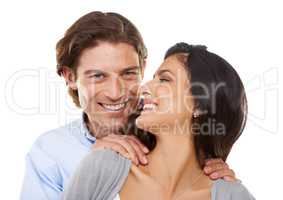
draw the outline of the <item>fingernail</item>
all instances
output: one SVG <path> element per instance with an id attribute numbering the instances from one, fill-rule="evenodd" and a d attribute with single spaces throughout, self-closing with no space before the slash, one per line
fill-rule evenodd
<path id="1" fill-rule="evenodd" d="M 136 157 L 135 161 L 136 165 L 139 165 L 139 161 Z"/>
<path id="2" fill-rule="evenodd" d="M 210 176 L 213 178 L 217 178 L 218 177 L 218 173 L 214 173 Z"/>
<path id="3" fill-rule="evenodd" d="M 208 173 L 211 171 L 211 168 L 209 167 L 205 167 L 204 170 L 207 174 Z"/>
<path id="4" fill-rule="evenodd" d="M 127 159 L 131 159 L 130 154 L 126 153 L 128 154 L 125 154 L 125 156 Z"/>
<path id="5" fill-rule="evenodd" d="M 149 153 L 149 151 L 147 147 L 143 147 L 143 151 L 146 153 Z"/>
<path id="6" fill-rule="evenodd" d="M 144 157 L 142 158 L 143 164 L 147 164 L 148 161 L 147 161 L 146 157 Z"/>
<path id="7" fill-rule="evenodd" d="M 205 164 L 207 164 L 211 161 L 208 159 L 207 159 L 205 160 Z"/>

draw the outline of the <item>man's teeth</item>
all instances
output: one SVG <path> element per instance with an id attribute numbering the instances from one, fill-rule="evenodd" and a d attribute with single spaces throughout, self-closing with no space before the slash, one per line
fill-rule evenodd
<path id="1" fill-rule="evenodd" d="M 117 111 L 123 109 L 125 107 L 126 103 L 122 103 L 120 104 L 113 105 L 109 104 L 102 104 L 102 106 L 108 110 L 113 111 Z"/>
<path id="2" fill-rule="evenodd" d="M 156 105 L 154 104 L 146 104 L 143 106 L 143 110 L 154 110 L 156 107 Z"/>

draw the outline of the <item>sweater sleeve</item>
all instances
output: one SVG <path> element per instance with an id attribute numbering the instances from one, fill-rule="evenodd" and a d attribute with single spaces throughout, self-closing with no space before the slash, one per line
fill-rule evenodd
<path id="1" fill-rule="evenodd" d="M 212 200 L 255 200 L 255 199 L 251 193 L 248 190 L 240 181 L 232 182 L 228 182 L 221 179 L 218 179 L 214 184 L 212 190 Z"/>
<path id="2" fill-rule="evenodd" d="M 113 200 L 114 198 L 121 189 L 127 177 L 130 170 L 131 165 L 131 161 L 121 156 L 117 153 L 111 150 L 105 149 L 90 152 L 81 162 L 76 170 L 62 195 L 61 199 L 64 200 Z"/>

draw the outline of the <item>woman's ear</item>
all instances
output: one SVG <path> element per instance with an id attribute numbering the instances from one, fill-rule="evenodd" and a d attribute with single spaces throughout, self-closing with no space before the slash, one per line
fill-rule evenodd
<path id="1" fill-rule="evenodd" d="M 61 74 L 64 78 L 67 86 L 74 90 L 77 90 L 78 89 L 76 81 L 76 77 L 74 71 L 68 67 L 63 67 L 61 73 Z"/>
<path id="2" fill-rule="evenodd" d="M 203 115 L 207 114 L 207 111 L 198 109 L 194 109 L 193 116 L 193 118 L 197 118 Z"/>

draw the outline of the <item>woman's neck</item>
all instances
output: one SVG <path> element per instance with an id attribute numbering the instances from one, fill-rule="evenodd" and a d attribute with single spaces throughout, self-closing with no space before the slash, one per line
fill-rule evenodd
<path id="1" fill-rule="evenodd" d="M 165 188 L 169 195 L 177 194 L 181 192 L 190 188 L 193 189 L 195 182 L 200 180 L 204 178 L 206 181 L 206 178 L 198 164 L 195 154 L 194 147 L 189 135 L 173 135 L 167 134 L 157 136 L 157 144 L 155 148 L 149 155 L 149 164 L 145 167 L 149 174 L 151 176 Z"/>

